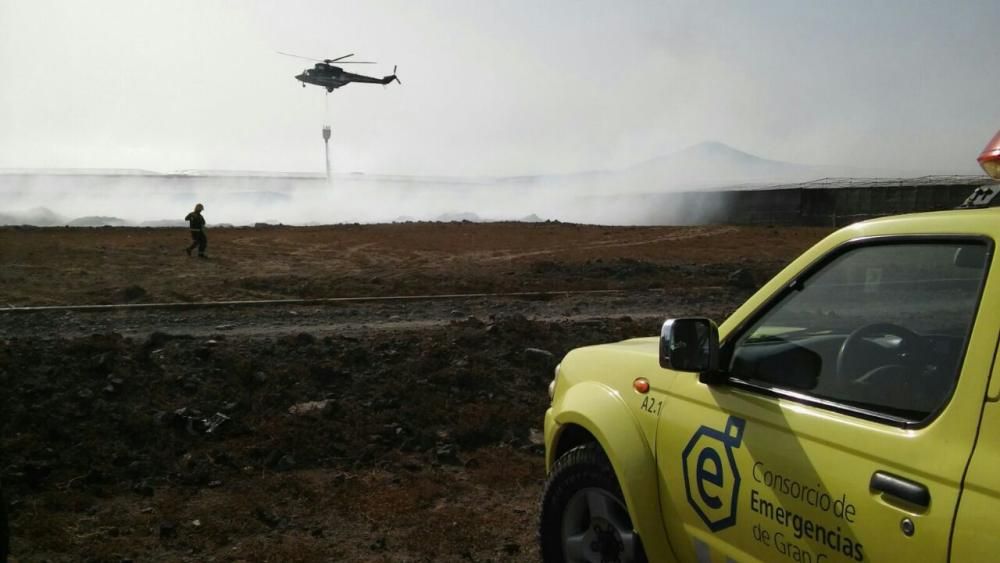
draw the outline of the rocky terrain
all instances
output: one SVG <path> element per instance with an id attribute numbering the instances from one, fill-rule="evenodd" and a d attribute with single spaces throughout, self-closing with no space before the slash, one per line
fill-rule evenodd
<path id="1" fill-rule="evenodd" d="M 534 525 L 544 471 L 540 433 L 552 368 L 571 347 L 655 334 L 665 316 L 699 314 L 721 319 L 784 263 L 827 232 L 821 229 L 702 228 L 622 228 L 551 224 L 473 224 L 461 223 L 217 230 L 210 232 L 209 261 L 184 256 L 184 230 L 113 228 L 0 229 L 0 343 L 0 477 L 10 504 L 15 561 L 535 561 Z M 280 298 L 277 303 L 232 302 Z"/>

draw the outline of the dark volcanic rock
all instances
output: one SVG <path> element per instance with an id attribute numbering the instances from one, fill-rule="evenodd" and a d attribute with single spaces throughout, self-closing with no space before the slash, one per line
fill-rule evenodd
<path id="1" fill-rule="evenodd" d="M 0 396 L 0 475 L 7 493 L 16 498 L 66 485 L 149 496 L 162 485 L 206 487 L 213 482 L 229 482 L 260 469 L 291 471 L 321 467 L 368 467 L 389 462 L 405 452 L 424 452 L 428 460 L 448 465 L 461 463 L 459 452 L 471 457 L 477 448 L 505 443 L 520 445 L 545 409 L 549 397 L 538 386 L 539 374 L 572 347 L 648 333 L 651 329 L 635 322 L 541 323 L 516 314 L 493 317 L 488 324 L 469 317 L 432 330 L 385 333 L 375 338 L 317 337 L 305 332 L 277 338 L 250 338 L 233 335 L 212 342 L 159 332 L 137 341 L 111 333 L 64 339 L 10 339 L 0 342 L 0 383 L 8 392 Z"/>

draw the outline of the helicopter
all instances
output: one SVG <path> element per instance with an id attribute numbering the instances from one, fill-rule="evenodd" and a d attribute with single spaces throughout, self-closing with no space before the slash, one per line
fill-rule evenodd
<path id="1" fill-rule="evenodd" d="M 371 77 L 344 71 L 341 67 L 331 64 L 336 62 L 340 64 L 376 64 L 368 61 L 346 61 L 342 60 L 354 56 L 354 53 L 331 59 L 316 59 L 288 53 L 278 52 L 283 55 L 315 61 L 313 68 L 307 69 L 295 77 L 304 87 L 308 84 L 324 87 L 328 92 L 352 82 L 371 83 L 387 85 L 394 80 L 401 85 L 401 81 L 397 78 L 395 65 L 392 74 L 381 78 Z"/>

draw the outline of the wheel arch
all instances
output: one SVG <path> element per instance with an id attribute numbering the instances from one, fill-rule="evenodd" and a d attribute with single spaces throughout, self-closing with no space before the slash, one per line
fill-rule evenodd
<path id="1" fill-rule="evenodd" d="M 553 445 L 553 453 L 552 457 L 553 461 L 558 459 L 568 451 L 580 445 L 593 442 L 599 443 L 597 438 L 583 426 L 574 423 L 570 423 L 560 427 L 560 431 Z"/>
<path id="2" fill-rule="evenodd" d="M 553 407 L 552 438 L 547 453 L 546 465 L 550 468 L 557 458 L 574 447 L 590 442 L 596 442 L 608 457 L 620 487 L 635 528 L 639 534 L 650 561 L 674 562 L 676 558 L 669 544 L 662 521 L 657 470 L 653 451 L 637 422 L 617 391 L 598 383 L 586 382 L 575 385 L 568 389 Z"/>

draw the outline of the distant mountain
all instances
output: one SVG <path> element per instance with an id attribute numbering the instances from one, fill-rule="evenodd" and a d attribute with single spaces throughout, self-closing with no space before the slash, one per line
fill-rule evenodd
<path id="1" fill-rule="evenodd" d="M 870 169 L 836 166 L 807 165 L 767 159 L 739 150 L 720 142 L 710 141 L 692 146 L 677 152 L 645 161 L 619 172 L 623 178 L 663 188 L 693 188 L 713 186 L 729 186 L 743 184 L 778 184 L 798 182 L 833 177 L 890 177 L 913 176 L 913 172 L 883 169 Z"/>
<path id="2" fill-rule="evenodd" d="M 807 165 L 766 159 L 716 141 L 708 141 L 668 154 L 647 160 L 623 169 L 611 170 L 595 170 L 566 174 L 515 176 L 496 178 L 495 182 L 510 186 L 556 187 L 593 194 L 610 190 L 619 193 L 635 192 L 650 193 L 750 185 L 756 186 L 788 184 L 834 177 L 865 177 L 869 178 L 910 177 L 923 175 L 914 172 L 884 169 L 870 169 L 835 166 Z"/>
<path id="3" fill-rule="evenodd" d="M 624 171 L 627 175 L 656 176 L 667 181 L 689 183 L 743 182 L 757 180 L 785 179 L 789 178 L 802 179 L 814 174 L 811 167 L 762 158 L 739 150 L 719 142 L 704 142 L 671 154 L 655 158 L 633 166 Z"/>

